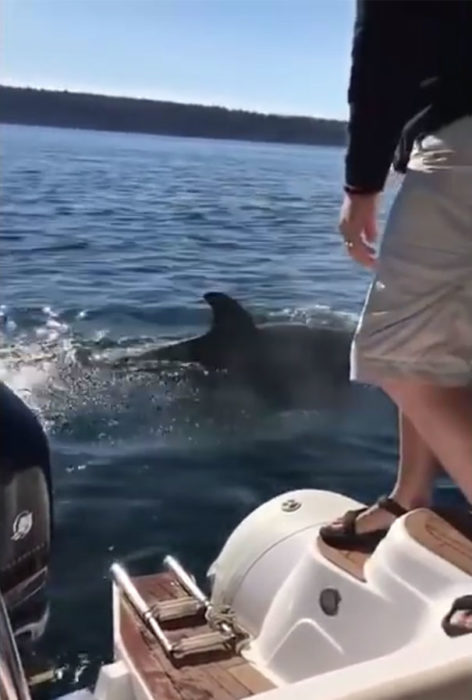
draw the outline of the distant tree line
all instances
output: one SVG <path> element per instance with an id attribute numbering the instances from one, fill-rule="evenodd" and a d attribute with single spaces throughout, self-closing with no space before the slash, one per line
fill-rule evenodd
<path id="1" fill-rule="evenodd" d="M 69 92 L 0 86 L 0 122 L 28 125 L 34 125 L 195 137 L 319 145 L 344 145 L 346 136 L 346 124 L 341 121 L 294 116 L 269 115 L 220 107 L 197 105 Z"/>

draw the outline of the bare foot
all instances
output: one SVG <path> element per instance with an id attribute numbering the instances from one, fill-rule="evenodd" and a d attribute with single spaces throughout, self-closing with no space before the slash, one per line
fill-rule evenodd
<path id="1" fill-rule="evenodd" d="M 379 529 L 388 529 L 395 519 L 395 516 L 379 506 L 375 504 L 356 517 L 355 524 L 355 529 L 356 533 L 360 534 L 373 531 Z M 332 523 L 331 527 L 340 529 L 344 526 L 341 518 Z"/>
<path id="2" fill-rule="evenodd" d="M 454 637 L 472 633 L 472 594 L 467 594 L 458 598 L 454 601 L 448 614 L 442 619 L 442 627 L 448 636 Z"/>
<path id="3" fill-rule="evenodd" d="M 380 529 L 388 529 L 398 517 L 376 504 L 374 504 L 365 511 L 357 516 L 355 522 L 355 529 L 356 533 L 361 534 Z M 410 510 L 421 507 L 428 507 L 429 503 L 425 501 L 416 499 L 415 501 L 404 499 L 400 500 L 398 496 L 391 496 L 396 502 L 406 510 Z M 343 527 L 341 518 L 332 523 L 332 528 Z"/>
<path id="4" fill-rule="evenodd" d="M 458 631 L 461 630 L 463 634 L 472 632 L 472 611 L 462 610 L 454 612 L 451 618 L 450 622 Z"/>

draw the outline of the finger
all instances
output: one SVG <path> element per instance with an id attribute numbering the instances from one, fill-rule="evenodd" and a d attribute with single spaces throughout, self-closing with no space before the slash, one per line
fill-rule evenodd
<path id="1" fill-rule="evenodd" d="M 376 240 L 377 236 L 377 231 L 375 219 L 371 221 L 367 222 L 364 229 L 364 233 L 365 237 L 368 242 L 372 243 Z"/>
<path id="2" fill-rule="evenodd" d="M 355 261 L 364 266 L 370 268 L 374 266 L 376 261 L 374 249 L 366 244 L 365 244 L 360 238 L 354 241 L 348 241 L 346 248 L 349 254 Z"/>
<path id="3" fill-rule="evenodd" d="M 348 240 L 352 240 L 356 239 L 360 236 L 361 232 L 361 227 L 354 222 L 346 219 L 341 219 L 339 225 L 339 229 L 344 238 Z"/>
<path id="4" fill-rule="evenodd" d="M 351 257 L 356 261 L 366 267 L 372 267 L 375 263 L 375 249 L 368 243 L 370 242 L 366 234 L 362 235 L 362 227 L 352 220 L 345 219 L 341 219 L 339 227 L 340 231 L 343 236 L 346 248 Z M 370 229 L 372 234 L 375 239 L 375 223 Z"/>

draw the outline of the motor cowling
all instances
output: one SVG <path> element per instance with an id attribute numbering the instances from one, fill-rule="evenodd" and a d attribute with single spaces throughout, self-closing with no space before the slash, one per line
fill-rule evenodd
<path id="1" fill-rule="evenodd" d="M 40 423 L 30 408 L 8 387 L 0 381 L 0 587 L 15 635 L 22 638 L 26 636 L 35 638 L 41 634 L 47 617 L 47 601 L 45 592 L 48 570 L 53 523 L 52 512 L 52 492 L 48 441 Z"/>
<path id="2" fill-rule="evenodd" d="M 211 601 L 216 608 L 231 609 L 241 627 L 255 638 L 260 633 L 265 617 L 277 593 L 310 544 L 315 541 L 317 528 L 324 523 L 332 521 L 349 509 L 364 505 L 341 494 L 317 489 L 300 489 L 281 494 L 260 505 L 245 517 L 230 535 L 216 559 L 209 568 L 208 577 L 211 589 Z"/>

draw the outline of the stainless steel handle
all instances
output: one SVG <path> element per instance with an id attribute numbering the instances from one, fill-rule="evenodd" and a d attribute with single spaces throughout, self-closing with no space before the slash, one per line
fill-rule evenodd
<path id="1" fill-rule="evenodd" d="M 209 601 L 206 595 L 201 590 L 192 578 L 184 569 L 176 559 L 170 555 L 167 555 L 164 559 L 164 565 L 173 572 L 178 580 L 186 591 L 194 598 L 200 602 L 203 606 L 208 607 Z"/>
<path id="2" fill-rule="evenodd" d="M 146 603 L 132 582 L 124 568 L 119 563 L 114 563 L 111 567 L 111 572 L 114 580 L 119 589 L 124 593 L 135 610 L 146 626 L 158 640 L 167 653 L 172 654 L 174 646 L 167 637 L 155 618 L 153 616 L 152 610 Z"/>
<path id="3" fill-rule="evenodd" d="M 135 611 L 169 656 L 180 656 L 225 647 L 234 637 L 234 633 L 230 625 L 225 622 L 219 622 L 217 630 L 206 632 L 189 637 L 182 638 L 174 643 L 167 636 L 154 616 L 153 611 L 158 605 L 151 608 L 142 597 L 125 570 L 120 564 L 114 563 L 111 567 L 111 573 L 114 581 L 118 588 L 127 598 Z M 212 609 L 209 600 L 179 563 L 173 557 L 167 556 L 165 560 L 165 565 L 172 570 L 177 579 L 190 595 L 191 599 L 185 598 L 162 602 L 163 613 L 163 619 L 181 617 L 189 612 L 195 613 L 203 608 L 208 612 Z"/>
<path id="4" fill-rule="evenodd" d="M 8 700 L 32 700 L 22 665 L 4 601 L 0 593 L 0 698 Z"/>
<path id="5" fill-rule="evenodd" d="M 184 569 L 178 561 L 169 554 L 164 559 L 164 565 L 172 571 L 185 590 L 203 606 L 207 615 L 207 621 L 214 626 L 215 618 L 213 606 L 208 598 L 198 586 L 190 575 Z M 217 626 L 226 639 L 234 637 L 234 629 L 225 621 L 222 620 L 217 622 Z"/>

